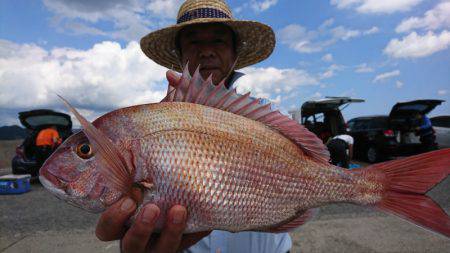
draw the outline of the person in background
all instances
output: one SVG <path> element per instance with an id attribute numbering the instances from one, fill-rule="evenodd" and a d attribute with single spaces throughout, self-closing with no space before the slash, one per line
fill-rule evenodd
<path id="1" fill-rule="evenodd" d="M 416 132 L 416 135 L 420 136 L 420 141 L 422 145 L 423 151 L 426 151 L 425 152 L 434 150 L 437 148 L 437 144 L 435 142 L 436 138 L 435 133 L 430 120 L 426 115 L 423 115 L 418 113 L 417 115 L 416 113 L 416 118 L 419 122 L 419 126 L 415 128 Z"/>
<path id="2" fill-rule="evenodd" d="M 37 136 L 35 141 L 37 149 L 36 156 L 37 162 L 42 165 L 45 161 L 51 154 L 56 148 L 57 146 L 61 144 L 62 140 L 55 126 L 51 126 L 51 127 L 43 129 L 39 132 Z"/>
<path id="3" fill-rule="evenodd" d="M 338 135 L 334 137 L 327 142 L 327 146 L 330 153 L 331 163 L 334 165 L 339 166 L 345 168 L 349 168 L 350 162 L 353 156 L 353 147 L 354 139 L 350 135 L 342 134 L 343 135 Z"/>

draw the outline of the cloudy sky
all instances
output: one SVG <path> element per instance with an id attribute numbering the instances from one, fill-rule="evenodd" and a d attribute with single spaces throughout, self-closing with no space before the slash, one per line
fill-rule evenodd
<path id="1" fill-rule="evenodd" d="M 395 102 L 419 99 L 442 99 L 448 101 L 433 111 L 432 115 L 450 114 L 450 1 L 412 0 L 331 0 L 327 1 L 303 0 L 229 0 L 230 5 L 236 18 L 259 21 L 271 25 L 276 33 L 277 44 L 273 55 L 262 63 L 243 69 L 247 75 L 239 81 L 239 91 L 251 91 L 254 95 L 270 99 L 284 112 L 300 107 L 303 102 L 327 96 L 347 96 L 366 99 L 366 103 L 353 105 L 345 109 L 344 114 L 347 120 L 356 116 L 379 114 L 388 114 Z M 159 101 L 163 96 L 166 84 L 165 69 L 144 56 L 139 47 L 138 41 L 144 34 L 173 23 L 181 0 L 98 0 L 94 1 L 78 0 L 1 0 L 0 6 L 0 126 L 18 124 L 17 112 L 39 108 L 65 109 L 55 94 L 61 94 L 79 108 L 91 120 L 108 111 L 124 106 Z"/>

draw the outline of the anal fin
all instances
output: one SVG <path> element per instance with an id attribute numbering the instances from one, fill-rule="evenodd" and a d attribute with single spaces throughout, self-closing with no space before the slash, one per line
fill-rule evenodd
<path id="1" fill-rule="evenodd" d="M 281 224 L 281 225 L 267 229 L 264 229 L 262 232 L 278 233 L 289 232 L 302 225 L 311 220 L 316 216 L 318 212 L 317 208 L 313 209 L 309 209 L 305 211 L 300 213 L 299 216 L 298 216 L 291 220 Z"/>

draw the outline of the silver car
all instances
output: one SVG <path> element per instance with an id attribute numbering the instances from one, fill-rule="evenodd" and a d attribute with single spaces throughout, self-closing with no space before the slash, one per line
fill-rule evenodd
<path id="1" fill-rule="evenodd" d="M 450 116 L 437 116 L 429 119 L 431 120 L 436 137 L 436 141 L 438 144 L 439 148 L 450 148 Z"/>

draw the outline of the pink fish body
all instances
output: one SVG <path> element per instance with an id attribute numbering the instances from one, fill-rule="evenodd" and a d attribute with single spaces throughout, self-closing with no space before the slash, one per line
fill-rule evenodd
<path id="1" fill-rule="evenodd" d="M 280 232 L 289 230 L 302 224 L 311 218 L 313 208 L 332 203 L 347 202 L 362 205 L 371 205 L 401 216 L 411 221 L 448 236 L 450 232 L 449 217 L 423 193 L 448 175 L 450 164 L 450 149 L 443 150 L 406 159 L 382 164 L 354 173 L 327 163 L 327 151 L 318 139 L 301 126 L 267 107 L 257 104 L 248 95 L 240 96 L 235 93 L 222 90 L 195 75 L 191 78 L 185 72 L 178 82 L 176 75 L 168 76 L 173 89 L 163 102 L 120 109 L 102 116 L 91 125 L 75 112 L 85 130 L 67 139 L 46 162 L 41 170 L 41 181 L 48 189 L 61 198 L 91 211 L 102 211 L 125 194 L 130 194 L 133 185 L 142 189 L 142 196 L 137 198 L 142 203 L 153 203 L 159 206 L 162 214 L 157 222 L 160 229 L 164 223 L 166 211 L 176 203 L 188 208 L 188 223 L 185 233 L 211 230 Z M 412 208 L 427 205 L 429 216 Z"/>

